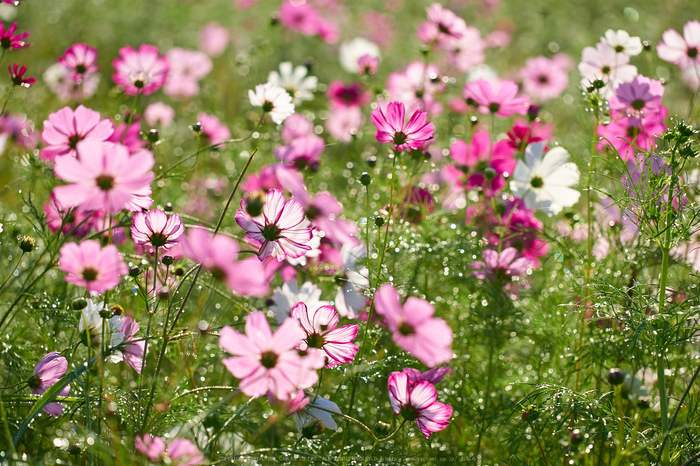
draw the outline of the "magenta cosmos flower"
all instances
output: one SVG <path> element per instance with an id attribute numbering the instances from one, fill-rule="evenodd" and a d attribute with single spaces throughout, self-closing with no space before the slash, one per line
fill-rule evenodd
<path id="1" fill-rule="evenodd" d="M 227 126 L 214 116 L 209 115 L 201 111 L 198 116 L 198 120 L 201 125 L 201 133 L 208 139 L 210 144 L 219 144 L 231 139 L 231 133 Z"/>
<path id="2" fill-rule="evenodd" d="M 168 250 L 177 244 L 183 237 L 185 228 L 183 223 L 178 214 L 173 214 L 169 217 L 164 211 L 158 210 L 153 210 L 146 212 L 139 212 L 134 215 L 131 231 L 134 242 L 142 246 L 148 246 L 152 250 L 158 248 L 164 250 Z"/>
<path id="3" fill-rule="evenodd" d="M 78 244 L 72 242 L 64 244 L 60 250 L 59 269 L 67 273 L 66 281 L 85 288 L 92 294 L 101 294 L 116 287 L 121 282 L 121 276 L 128 274 L 128 268 L 117 248 L 113 245 L 109 245 L 102 248 L 99 242 L 95 240 L 85 240 Z"/>
<path id="4" fill-rule="evenodd" d="M 409 386 L 409 375 L 405 372 L 394 372 L 389 376 L 388 387 L 390 401 L 392 408 L 396 414 L 400 414 L 406 421 L 411 422 L 415 421 L 418 425 L 421 432 L 426 438 L 430 437 L 432 432 L 441 431 L 447 427 L 453 411 L 451 406 L 437 401 L 437 389 L 429 382 L 424 380 Z"/>
<path id="5" fill-rule="evenodd" d="M 148 349 L 147 349 L 143 340 L 138 341 L 134 341 L 136 334 L 139 330 L 139 324 L 130 317 L 126 316 L 121 318 L 121 327 L 120 331 L 124 336 L 124 345 L 121 351 L 123 355 L 123 360 L 137 372 L 140 374 L 143 366 L 143 358 Z"/>
<path id="6" fill-rule="evenodd" d="M 32 391 L 32 395 L 40 395 L 44 393 L 62 377 L 65 375 L 68 366 L 66 358 L 62 357 L 57 351 L 47 353 L 35 367 L 33 374 L 28 380 L 28 384 Z M 51 416 L 58 417 L 62 411 L 62 405 L 56 401 L 45 405 L 44 411 Z M 70 385 L 65 386 L 58 395 L 61 396 L 68 396 L 70 389 Z"/>
<path id="7" fill-rule="evenodd" d="M 13 22 L 9 29 L 5 29 L 4 23 L 0 22 L 0 47 L 1 47 L 7 50 L 14 50 L 29 47 L 30 44 L 23 41 L 29 36 L 29 32 L 15 35 L 15 32 L 18 24 Z"/>
<path id="8" fill-rule="evenodd" d="M 113 80 L 119 85 L 123 87 L 126 94 L 132 95 L 141 94 L 145 95 L 153 93 L 165 84 L 170 66 L 165 56 L 159 56 L 158 47 L 152 45 L 142 44 L 137 51 L 129 46 L 124 47 L 119 50 L 120 58 L 113 60 L 113 66 L 117 72 L 113 74 Z"/>
<path id="9" fill-rule="evenodd" d="M 463 97 L 469 103 L 477 105 L 480 113 L 487 114 L 494 114 L 501 117 L 510 117 L 516 114 L 526 115 L 530 102 L 526 97 L 515 97 L 518 91 L 518 87 L 514 82 L 510 81 L 490 82 L 483 79 L 478 79 L 466 84 L 463 91 Z"/>
<path id="10" fill-rule="evenodd" d="M 413 355 L 427 366 L 432 367 L 448 361 L 452 358 L 452 329 L 441 319 L 433 317 L 434 307 L 426 301 L 415 297 L 409 297 L 403 307 L 401 304 L 399 295 L 393 285 L 384 283 L 374 295 L 374 304 L 377 312 L 386 319 L 389 328 L 393 333 L 392 339 L 397 345 Z"/>
<path id="11" fill-rule="evenodd" d="M 262 210 L 262 214 L 256 217 L 251 217 L 246 211 L 246 199 L 241 200 L 242 210 L 237 211 L 235 217 L 238 224 L 247 232 L 245 236 L 254 244 L 259 247 L 258 257 L 261 261 L 271 255 L 281 263 L 287 257 L 295 259 L 303 256 L 312 248 L 307 244 L 312 238 L 312 231 L 309 227 L 310 223 L 305 217 L 303 207 L 294 199 L 286 200 L 283 192 L 277 189 L 272 189 L 267 192 L 265 205 Z"/>
<path id="12" fill-rule="evenodd" d="M 328 357 L 327 368 L 340 364 L 352 362 L 359 349 L 353 342 L 358 332 L 358 325 L 354 324 L 337 327 L 340 317 L 333 306 L 322 306 L 313 311 L 309 310 L 304 302 L 299 302 L 291 309 L 291 316 L 298 320 L 306 335 L 299 349 L 304 351 L 310 348 L 322 349 Z"/>
<path id="13" fill-rule="evenodd" d="M 76 156 L 76 149 L 78 142 L 85 140 L 100 141 L 106 141 L 114 131 L 112 122 L 107 119 L 101 119 L 100 113 L 80 105 L 74 112 L 68 105 L 57 112 L 50 114 L 48 120 L 44 120 L 44 128 L 41 134 L 41 138 L 45 145 L 41 150 L 40 154 L 41 158 L 47 161 L 53 161 L 59 156 L 67 155 Z"/>
<path id="14" fill-rule="evenodd" d="M 530 258 L 524 257 L 516 258 L 518 252 L 514 247 L 509 247 L 500 252 L 493 250 L 487 249 L 482 252 L 483 262 L 474 262 L 469 265 L 475 270 L 472 274 L 480 279 L 501 280 L 510 281 L 511 277 L 521 276 L 526 273 L 527 269 L 534 265 L 534 260 Z"/>
<path id="15" fill-rule="evenodd" d="M 28 88 L 36 82 L 36 78 L 32 77 L 24 77 L 27 70 L 25 64 L 20 67 L 18 63 L 14 63 L 14 65 L 8 65 L 8 70 L 10 79 L 14 86 L 20 86 Z"/>
<path id="16" fill-rule="evenodd" d="M 514 151 L 507 140 L 498 141 L 492 147 L 489 135 L 486 131 L 477 130 L 469 144 L 459 139 L 450 149 L 450 157 L 457 162 L 458 166 L 467 172 L 466 188 L 471 189 L 475 188 L 483 190 L 488 193 L 496 192 L 505 186 L 506 182 L 505 178 L 512 174 L 517 162 L 513 156 Z"/>
<path id="17" fill-rule="evenodd" d="M 172 440 L 167 446 L 161 437 L 153 437 L 149 434 L 146 434 L 141 437 L 136 437 L 135 444 L 136 449 L 147 455 L 150 461 L 156 463 L 161 463 L 167 458 L 167 464 L 179 466 L 193 466 L 205 464 L 206 460 L 202 453 L 190 440 L 178 438 Z"/>
<path id="18" fill-rule="evenodd" d="M 124 145 L 95 141 L 81 141 L 77 147 L 78 158 L 59 156 L 54 167 L 54 171 L 57 177 L 72 184 L 55 187 L 53 193 L 60 204 L 66 207 L 80 207 L 84 210 L 98 210 L 104 208 L 108 214 L 116 214 L 130 204 L 144 205 L 140 196 L 150 196 L 151 192 L 150 184 L 155 175 L 150 171 L 155 162 L 152 152 L 140 150 L 131 155 Z"/>
<path id="19" fill-rule="evenodd" d="M 220 333 L 219 345 L 235 357 L 223 359 L 224 365 L 236 378 L 240 379 L 239 388 L 246 395 L 257 398 L 270 392 L 277 400 L 287 400 L 299 390 L 312 387 L 318 380 L 316 370 L 325 366 L 325 357 L 323 352 L 310 348 L 305 356 L 301 356 L 296 349 L 305 337 L 305 333 L 295 318 L 287 318 L 273 334 L 264 313 L 259 310 L 248 315 L 245 326 L 246 334 L 241 334 L 229 326 L 225 326 Z"/>
<path id="20" fill-rule="evenodd" d="M 614 111 L 612 116 L 641 115 L 648 116 L 661 110 L 661 101 L 664 94 L 664 88 L 661 82 L 638 75 L 630 82 L 620 84 L 614 96 L 610 98 L 609 104 L 611 111 Z"/>
<path id="21" fill-rule="evenodd" d="M 700 22 L 696 20 L 685 24 L 683 30 L 683 37 L 676 31 L 672 29 L 665 31 L 662 36 L 662 42 L 657 45 L 657 52 L 660 58 L 665 61 L 676 64 L 682 68 L 686 68 L 692 65 L 696 66 L 700 66 Z"/>
<path id="22" fill-rule="evenodd" d="M 230 289 L 240 294 L 257 297 L 267 296 L 270 290 L 263 266 L 257 259 L 251 258 L 241 261 L 237 260 L 239 249 L 238 242 L 224 235 L 219 234 L 211 236 L 206 230 L 199 228 L 191 228 L 187 236 L 182 243 L 183 254 L 188 258 L 201 264 L 203 269 L 211 273 L 214 278 L 225 282 Z"/>
<path id="23" fill-rule="evenodd" d="M 72 72 L 72 76 L 73 80 L 83 80 L 85 75 L 97 72 L 99 68 L 96 64 L 98 54 L 96 49 L 83 43 L 77 43 L 72 45 L 58 61 L 62 65 L 67 69 Z"/>
<path id="24" fill-rule="evenodd" d="M 405 107 L 403 103 L 399 102 L 389 102 L 386 115 L 379 107 L 371 115 L 372 121 L 378 130 L 375 135 L 376 139 L 381 143 L 393 143 L 394 149 L 399 152 L 409 149 L 419 149 L 432 137 L 435 130 L 433 122 L 427 122 L 427 113 L 419 109 L 415 111 L 407 124 L 405 122 Z"/>

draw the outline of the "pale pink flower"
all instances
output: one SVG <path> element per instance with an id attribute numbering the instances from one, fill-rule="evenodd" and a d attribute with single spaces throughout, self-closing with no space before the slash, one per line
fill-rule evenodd
<path id="1" fill-rule="evenodd" d="M 78 244 L 72 242 L 64 244 L 60 250 L 59 269 L 67 273 L 66 281 L 85 288 L 92 294 L 100 294 L 115 288 L 121 282 L 121 276 L 128 274 L 128 268 L 122 256 L 114 245 L 109 245 L 102 248 L 99 242 L 95 240 L 85 240 Z"/>
<path id="2" fill-rule="evenodd" d="M 511 278 L 524 275 L 534 264 L 534 260 L 530 258 L 524 257 L 516 258 L 518 251 L 512 247 L 508 247 L 499 252 L 491 249 L 487 249 L 482 252 L 483 262 L 474 262 L 469 265 L 474 269 L 473 275 L 480 279 L 499 280 L 511 281 Z"/>
<path id="3" fill-rule="evenodd" d="M 33 374 L 28 380 L 28 384 L 31 389 L 33 395 L 41 395 L 45 392 L 61 378 L 65 375 L 68 367 L 66 358 L 62 357 L 57 351 L 53 351 L 44 356 L 35 367 Z M 62 413 L 62 405 L 56 401 L 48 404 L 44 407 L 44 411 L 49 415 L 57 417 Z M 58 396 L 68 396 L 70 389 L 70 385 L 66 385 L 59 393 Z"/>
<path id="4" fill-rule="evenodd" d="M 428 21 L 421 23 L 418 28 L 417 33 L 419 40 L 426 44 L 433 46 L 439 49 L 444 48 L 447 41 L 452 38 L 461 38 L 464 30 L 467 28 L 465 21 L 450 10 L 437 3 L 434 3 L 426 9 Z"/>
<path id="5" fill-rule="evenodd" d="M 208 138 L 210 144 L 219 144 L 231 139 L 231 133 L 227 126 L 214 116 L 201 112 L 198 114 L 198 120 L 201 125 L 201 133 Z"/>
<path id="6" fill-rule="evenodd" d="M 473 103 L 478 106 L 479 113 L 488 114 L 494 114 L 501 117 L 508 117 L 518 114 L 525 115 L 531 102 L 525 97 L 515 97 L 518 91 L 518 87 L 514 82 L 510 81 L 489 82 L 483 79 L 478 79 L 466 84 L 463 91 L 463 97 L 469 103 Z"/>
<path id="7" fill-rule="evenodd" d="M 120 331 L 124 336 L 124 345 L 121 349 L 123 360 L 137 372 L 140 374 L 142 369 L 144 354 L 148 351 L 143 340 L 138 341 L 134 341 L 136 333 L 139 331 L 139 324 L 130 317 L 125 316 L 121 318 L 121 326 Z"/>
<path id="8" fill-rule="evenodd" d="M 229 41 L 229 34 L 227 29 L 214 22 L 205 25 L 200 32 L 199 39 L 199 45 L 201 50 L 213 57 L 220 56 L 225 50 Z"/>
<path id="9" fill-rule="evenodd" d="M 295 1 L 286 0 L 282 2 L 278 11 L 280 22 L 283 26 L 291 30 L 296 31 L 308 36 L 319 34 L 320 27 L 323 20 L 317 10 L 307 2 L 300 3 Z"/>
<path id="10" fill-rule="evenodd" d="M 534 99 L 541 101 L 550 100 L 560 96 L 566 89 L 568 85 L 568 71 L 560 67 L 556 61 L 547 58 L 543 56 L 529 58 L 526 62 L 525 68 L 520 71 L 523 78 L 523 89 L 524 93 Z"/>
<path id="11" fill-rule="evenodd" d="M 682 69 L 681 74 L 682 79 L 689 88 L 694 91 L 700 88 L 700 65 L 692 65 Z"/>
<path id="12" fill-rule="evenodd" d="M 183 237 L 185 228 L 183 223 L 178 214 L 173 214 L 169 216 L 163 211 L 159 210 L 151 210 L 147 212 L 139 212 L 134 215 L 131 229 L 132 237 L 135 243 L 142 246 L 148 246 L 150 250 L 158 248 L 162 251 L 172 249 Z"/>
<path id="13" fill-rule="evenodd" d="M 280 262 L 287 258 L 299 258 L 312 249 L 307 244 L 312 238 L 312 233 L 302 207 L 295 199 L 286 200 L 282 191 L 274 189 L 267 192 L 266 201 L 261 215 L 252 218 L 247 212 L 245 199 L 240 200 L 242 209 L 237 211 L 235 218 L 240 227 L 246 230 L 246 238 L 259 248 L 258 256 L 261 261 L 270 255 Z"/>
<path id="14" fill-rule="evenodd" d="M 660 110 L 661 100 L 664 94 L 664 88 L 661 82 L 638 75 L 630 83 L 623 83 L 619 85 L 614 96 L 609 99 L 610 110 L 620 115 L 626 115 L 630 114 L 647 116 Z"/>
<path id="15" fill-rule="evenodd" d="M 436 367 L 421 373 L 419 370 L 411 368 L 405 368 L 401 371 L 408 375 L 408 379 L 409 388 L 420 382 L 426 381 L 434 385 L 440 383 L 445 375 L 451 371 L 448 365 L 441 367 Z"/>
<path id="16" fill-rule="evenodd" d="M 404 372 L 394 372 L 389 376 L 388 386 L 390 402 L 395 413 L 400 415 L 408 422 L 416 422 L 421 432 L 426 438 L 430 437 L 432 432 L 441 431 L 449 425 L 449 419 L 452 415 L 453 410 L 451 406 L 437 401 L 437 390 L 430 382 L 422 381 L 410 386 L 408 374 Z"/>
<path id="17" fill-rule="evenodd" d="M 281 146 L 274 151 L 276 157 L 277 157 L 287 164 L 296 166 L 298 168 L 307 167 L 318 168 L 320 155 L 325 150 L 325 143 L 323 138 L 311 133 L 310 135 L 294 139 L 289 146 Z"/>
<path id="18" fill-rule="evenodd" d="M 257 259 L 251 258 L 241 261 L 237 260 L 239 249 L 238 242 L 224 235 L 220 234 L 211 236 L 207 231 L 201 228 L 191 228 L 187 236 L 181 243 L 185 257 L 201 264 L 202 268 L 211 273 L 214 278 L 225 282 L 230 289 L 242 295 L 261 297 L 269 293 L 269 283 L 265 276 L 264 268 Z"/>
<path id="19" fill-rule="evenodd" d="M 488 34 L 485 38 L 485 42 L 489 48 L 494 48 L 503 49 L 507 47 L 511 42 L 511 33 L 507 31 L 497 29 Z"/>
<path id="20" fill-rule="evenodd" d="M 339 316 L 333 306 L 321 306 L 314 310 L 309 310 L 304 302 L 299 302 L 291 309 L 291 316 L 298 320 L 306 335 L 300 346 L 301 351 L 305 351 L 311 348 L 321 349 L 327 354 L 327 368 L 340 364 L 352 362 L 359 349 L 353 342 L 357 334 L 359 326 L 355 324 L 338 327 Z"/>
<path id="21" fill-rule="evenodd" d="M 448 324 L 441 319 L 433 317 L 434 307 L 426 301 L 415 297 L 409 297 L 402 307 L 399 295 L 393 285 L 384 283 L 375 293 L 374 302 L 377 313 L 385 318 L 389 327 L 393 334 L 392 340 L 399 346 L 430 367 L 449 361 L 452 357 L 451 345 L 452 341 L 452 331 Z"/>
<path id="22" fill-rule="evenodd" d="M 284 144 L 290 144 L 294 139 L 314 134 L 314 124 L 302 115 L 297 113 L 296 113 L 286 118 L 281 134 L 282 140 Z"/>
<path id="23" fill-rule="evenodd" d="M 341 107 L 333 109 L 325 123 L 326 128 L 331 135 L 336 139 L 342 142 L 351 142 L 353 138 L 364 124 L 364 117 L 360 107 Z"/>
<path id="24" fill-rule="evenodd" d="M 607 44 L 603 43 L 598 43 L 595 48 L 591 47 L 584 48 L 581 61 L 577 67 L 582 77 L 581 85 L 585 88 L 589 87 L 595 80 L 602 80 L 606 85 L 599 90 L 601 95 L 605 96 L 609 90 L 615 91 L 621 83 L 631 81 L 637 74 L 637 68 L 629 63 L 630 59 L 627 55 L 616 52 L 614 48 Z"/>
<path id="25" fill-rule="evenodd" d="M 198 94 L 200 90 L 198 81 L 205 77 L 211 70 L 213 66 L 210 58 L 202 52 L 176 47 L 167 52 L 167 61 L 170 67 L 168 73 L 166 82 L 163 88 L 164 93 L 175 98 L 185 98 L 192 97 Z"/>
<path id="26" fill-rule="evenodd" d="M 427 122 L 427 113 L 419 109 L 414 112 L 408 123 L 405 122 L 405 107 L 403 103 L 399 102 L 389 102 L 386 115 L 379 107 L 371 114 L 372 121 L 377 128 L 375 136 L 378 142 L 383 143 L 391 142 L 395 150 L 399 152 L 409 149 L 419 149 L 432 137 L 435 130 L 433 122 Z"/>
<path id="27" fill-rule="evenodd" d="M 418 109 L 424 110 L 432 115 L 438 115 L 442 109 L 442 104 L 435 99 L 445 89 L 445 85 L 440 78 L 439 68 L 434 64 L 426 64 L 420 61 L 416 61 L 409 64 L 404 71 L 391 73 L 387 81 L 387 89 L 391 96 L 391 100 L 402 102 L 410 113 Z"/>
<path id="28" fill-rule="evenodd" d="M 665 61 L 676 64 L 682 68 L 686 68 L 690 66 L 700 66 L 700 22 L 696 20 L 685 23 L 683 30 L 683 37 L 676 31 L 672 29 L 665 31 L 662 36 L 662 42 L 657 45 L 657 52 L 660 58 Z"/>
<path id="29" fill-rule="evenodd" d="M 79 105 L 74 112 L 69 106 L 49 115 L 48 120 L 44 120 L 44 128 L 41 134 L 41 138 L 45 145 L 40 152 L 41 158 L 47 161 L 53 161 L 59 156 L 69 155 L 75 156 L 78 142 L 85 140 L 90 141 L 106 141 L 114 131 L 112 122 L 107 119 L 101 119 L 100 113 Z"/>
<path id="30" fill-rule="evenodd" d="M 480 31 L 474 27 L 468 26 L 463 30 L 461 38 L 450 38 L 446 46 L 447 50 L 447 61 L 458 70 L 462 72 L 467 72 L 486 61 L 485 51 L 488 44 L 482 37 Z"/>
<path id="31" fill-rule="evenodd" d="M 71 101 L 81 102 L 93 96 L 97 90 L 100 81 L 100 77 L 98 73 L 86 74 L 78 81 L 74 80 L 71 71 L 59 63 L 54 63 L 46 69 L 42 77 L 51 91 L 57 95 L 62 102 Z"/>
<path id="32" fill-rule="evenodd" d="M 306 356 L 301 356 L 296 349 L 306 335 L 295 318 L 287 318 L 273 334 L 264 312 L 257 311 L 247 315 L 245 336 L 229 326 L 224 326 L 220 333 L 219 345 L 234 356 L 221 360 L 235 378 L 241 379 L 238 387 L 245 395 L 257 398 L 271 392 L 276 399 L 287 400 L 299 390 L 312 387 L 318 380 L 317 370 L 325 365 L 324 353 L 316 349 L 309 349 Z"/>
<path id="33" fill-rule="evenodd" d="M 165 84 L 168 75 L 169 65 L 165 56 L 159 56 L 158 47 L 152 45 L 142 44 L 137 51 L 130 46 L 123 47 L 119 51 L 120 58 L 113 60 L 113 66 L 116 71 L 113 75 L 113 80 L 119 85 L 123 87 L 126 94 L 133 95 L 141 94 L 146 95 L 155 92 Z"/>
<path id="34" fill-rule="evenodd" d="M 175 110 L 168 105 L 161 102 L 156 102 L 149 105 L 144 112 L 144 118 L 147 124 L 152 127 L 158 126 L 163 127 L 169 126 L 172 122 L 175 116 Z"/>
<path id="35" fill-rule="evenodd" d="M 155 162 L 151 152 L 142 149 L 130 156 L 126 147 L 122 145 L 89 140 L 80 142 L 77 147 L 78 157 L 59 157 L 56 161 L 54 171 L 57 177 L 72 184 L 55 187 L 53 193 L 60 204 L 67 207 L 80 207 L 85 210 L 98 210 L 104 208 L 108 214 L 116 214 L 133 202 L 141 208 L 144 204 L 140 198 L 150 196 L 151 191 L 150 184 L 155 175 L 150 171 Z"/>
<path id="36" fill-rule="evenodd" d="M 167 458 L 166 464 L 171 464 L 175 466 L 195 466 L 205 464 L 206 460 L 202 453 L 190 440 L 178 438 L 172 440 L 167 446 L 162 438 L 158 437 L 153 437 L 149 434 L 144 434 L 143 437 L 136 437 L 135 444 L 136 449 L 147 455 L 150 461 L 156 463 L 162 463 Z"/>
<path id="37" fill-rule="evenodd" d="M 60 229 L 63 234 L 71 234 L 77 237 L 84 237 L 103 215 L 105 211 L 86 211 L 80 208 L 67 208 L 63 206 L 55 199 L 51 194 L 48 201 L 44 206 L 44 212 L 46 216 L 46 222 L 49 228 L 53 233 Z"/>
<path id="38" fill-rule="evenodd" d="M 367 54 L 362 56 L 358 60 L 358 71 L 360 75 L 365 75 L 370 76 L 376 74 L 379 66 L 379 58 Z"/>
<path id="39" fill-rule="evenodd" d="M 73 73 L 73 80 L 82 80 L 85 75 L 97 72 L 99 68 L 96 64 L 98 54 L 96 49 L 83 43 L 75 43 L 65 52 L 64 56 L 59 58 L 58 62 Z"/>

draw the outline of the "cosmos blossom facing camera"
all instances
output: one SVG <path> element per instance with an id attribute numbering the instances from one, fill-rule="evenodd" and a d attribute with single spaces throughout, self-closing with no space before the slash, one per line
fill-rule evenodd
<path id="1" fill-rule="evenodd" d="M 67 69 L 72 72 L 72 76 L 73 80 L 83 80 L 85 75 L 92 74 L 99 70 L 99 66 L 96 65 L 98 53 L 96 49 L 83 43 L 75 43 L 57 61 Z"/>
<path id="2" fill-rule="evenodd" d="M 77 143 L 84 140 L 105 141 L 114 133 L 113 123 L 107 119 L 102 119 L 100 113 L 80 105 L 74 110 L 67 106 L 56 112 L 49 115 L 48 120 L 44 120 L 44 128 L 41 134 L 41 138 L 45 146 L 40 150 L 40 157 L 46 161 L 54 161 L 56 157 L 65 155 L 76 156 Z"/>
<path id="3" fill-rule="evenodd" d="M 333 306 L 321 306 L 314 310 L 308 309 L 305 303 L 299 302 L 291 311 L 291 316 L 298 320 L 306 335 L 300 347 L 301 351 L 313 348 L 324 350 L 328 359 L 327 368 L 340 364 L 352 362 L 359 349 L 353 342 L 358 332 L 358 325 L 354 324 L 338 327 L 339 316 Z"/>
<path id="4" fill-rule="evenodd" d="M 385 143 L 391 142 L 395 150 L 399 152 L 409 149 L 420 149 L 433 135 L 435 130 L 433 122 L 427 122 L 427 113 L 419 109 L 414 112 L 407 124 L 405 121 L 405 107 L 403 103 L 399 102 L 389 102 L 386 114 L 378 107 L 371 115 L 372 121 L 377 128 L 375 136 L 378 142 Z"/>
<path id="5" fill-rule="evenodd" d="M 274 122 L 279 124 L 294 113 L 295 107 L 292 101 L 292 96 L 283 88 L 276 84 L 268 82 L 268 83 L 256 85 L 255 90 L 249 90 L 249 98 L 251 105 L 262 108 L 264 113 L 268 113 Z"/>
<path id="6" fill-rule="evenodd" d="M 166 56 L 159 56 L 158 47 L 146 44 L 142 44 L 137 51 L 129 45 L 118 50 L 120 57 L 113 61 L 113 66 L 116 71 L 113 75 L 113 81 L 123 87 L 126 94 L 133 95 L 141 94 L 147 95 L 159 90 L 165 83 L 170 69 Z"/>
<path id="7" fill-rule="evenodd" d="M 103 248 L 97 240 L 86 240 L 79 243 L 68 242 L 60 248 L 59 268 L 68 274 L 65 278 L 67 282 L 86 288 L 90 294 L 100 294 L 115 288 L 121 281 L 121 277 L 127 274 L 128 268 L 116 246 L 108 245 Z"/>
<path id="8" fill-rule="evenodd" d="M 150 246 L 151 249 L 160 248 L 163 250 L 168 250 L 177 244 L 183 237 L 185 228 L 183 223 L 178 214 L 173 214 L 169 216 L 164 212 L 160 210 L 153 210 L 146 212 L 139 212 L 134 215 L 133 222 L 131 229 L 132 237 L 135 243 L 144 246 Z"/>
<path id="9" fill-rule="evenodd" d="M 453 410 L 451 406 L 437 401 L 437 391 L 432 383 L 423 380 L 413 384 L 409 384 L 409 375 L 405 372 L 394 372 L 389 376 L 388 387 L 390 403 L 395 413 L 400 415 L 408 422 L 416 422 L 425 438 L 430 438 L 431 434 L 445 429 L 449 424 L 449 419 L 452 415 Z"/>

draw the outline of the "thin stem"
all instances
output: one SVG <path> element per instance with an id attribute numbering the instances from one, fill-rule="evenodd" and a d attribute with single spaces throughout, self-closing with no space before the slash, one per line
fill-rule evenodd
<path id="1" fill-rule="evenodd" d="M 20 257 L 12 270 L 0 287 L 0 295 L 4 290 L 5 286 L 9 280 L 14 274 L 18 267 L 21 262 L 21 261 L 24 256 L 25 252 L 23 251 Z"/>
<path id="2" fill-rule="evenodd" d="M 2 399 L 2 394 L 0 390 L 0 415 L 2 419 L 4 430 L 8 445 L 10 446 L 10 451 L 12 455 L 16 454 L 14 447 L 13 440 L 9 428 L 9 424 L 8 424 L 6 412 L 4 407 L 4 403 Z"/>
<path id="3" fill-rule="evenodd" d="M 126 137 L 129 127 L 133 120 L 133 117 L 136 111 L 137 101 L 140 94 L 140 90 L 139 92 L 138 90 L 134 97 L 134 100 L 132 105 L 132 109 L 126 122 L 124 131 L 122 135 L 120 143 L 123 143 Z"/>
<path id="4" fill-rule="evenodd" d="M 617 384 L 614 388 L 617 408 L 618 425 L 617 430 L 616 453 L 612 466 L 618 466 L 623 457 L 624 435 L 624 418 L 622 398 L 622 386 Z"/>
<path id="5" fill-rule="evenodd" d="M 689 466 L 696 462 L 696 460 L 700 459 L 700 452 L 696 454 L 683 464 L 682 466 Z"/>
<path id="6" fill-rule="evenodd" d="M 7 97 L 3 105 L 2 110 L 1 112 L 0 110 L 0 115 L 1 117 L 4 113 L 7 105 L 13 92 L 15 87 L 17 86 L 13 85 L 8 93 Z"/>
<path id="7" fill-rule="evenodd" d="M 536 429 L 533 426 L 532 430 L 542 457 L 544 466 L 548 466 L 548 462 L 538 434 Z"/>

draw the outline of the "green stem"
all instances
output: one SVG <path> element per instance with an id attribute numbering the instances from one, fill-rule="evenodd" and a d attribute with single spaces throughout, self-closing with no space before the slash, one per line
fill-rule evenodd
<path id="1" fill-rule="evenodd" d="M 533 425 L 532 430 L 542 457 L 544 466 L 548 466 L 548 462 L 538 434 L 537 431 Z"/>
<path id="2" fill-rule="evenodd" d="M 2 110 L 1 112 L 0 110 L 0 116 L 2 116 L 4 114 L 5 110 L 10 98 L 13 93 L 14 89 L 16 86 L 13 85 L 8 93 L 7 97 L 3 105 Z"/>
<path id="3" fill-rule="evenodd" d="M 614 388 L 617 410 L 618 423 L 617 432 L 616 451 L 614 459 L 611 466 L 615 466 L 619 465 L 623 457 L 624 435 L 624 418 L 622 396 L 622 386 L 617 384 Z"/>
<path id="4" fill-rule="evenodd" d="M 9 425 L 7 420 L 7 416 L 5 411 L 4 404 L 1 391 L 0 392 L 0 415 L 2 419 L 4 430 L 5 435 L 12 455 L 15 455 L 16 453 L 14 446 L 12 437 L 9 429 Z"/>
<path id="5" fill-rule="evenodd" d="M 5 291 L 4 290 L 5 286 L 9 280 L 14 274 L 18 267 L 25 253 L 23 251 L 20 257 L 12 270 L 0 287 L 0 294 Z"/>

